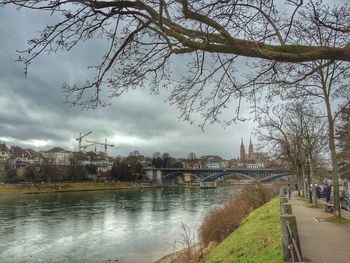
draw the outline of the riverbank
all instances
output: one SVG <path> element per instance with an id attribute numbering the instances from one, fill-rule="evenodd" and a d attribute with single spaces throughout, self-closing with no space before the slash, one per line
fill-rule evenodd
<path id="1" fill-rule="evenodd" d="M 279 198 L 277 197 L 272 200 L 261 207 L 252 212 L 248 217 L 241 225 L 238 229 L 234 231 L 231 235 L 211 251 L 205 261 L 205 263 L 223 262 L 272 262 L 276 263 L 283 262 L 281 240 L 280 217 Z"/>
<path id="2" fill-rule="evenodd" d="M 85 183 L 37 183 L 15 184 L 0 184 L 0 194 L 9 194 L 22 193 L 26 194 L 37 193 L 62 192 L 81 191 L 87 191 L 108 190 L 125 189 L 146 188 L 150 188 L 161 187 L 157 184 L 146 184 L 128 183 L 120 182 L 98 183 L 93 183 L 87 182 Z"/>
<path id="3" fill-rule="evenodd" d="M 155 262 L 154 263 L 186 263 L 197 256 L 201 250 L 201 248 L 199 244 L 194 244 L 196 245 L 193 245 L 188 248 L 184 248 L 180 250 L 174 252 L 165 256 L 164 256 Z M 188 255 L 189 253 L 193 255 L 193 257 L 188 257 Z"/>
<path id="4" fill-rule="evenodd" d="M 282 256 L 281 237 L 279 217 L 280 216 L 279 201 L 278 197 L 274 199 L 252 212 L 242 224 L 229 236 L 215 248 L 202 249 L 199 254 L 197 248 L 197 254 L 205 258 L 205 260 L 201 259 L 195 260 L 193 257 L 191 262 L 203 262 L 208 263 L 221 262 L 225 263 L 234 262 L 269 262 L 280 263 L 284 262 Z M 184 254 L 187 250 L 176 252 L 164 257 L 155 263 L 185 263 L 181 260 Z"/>

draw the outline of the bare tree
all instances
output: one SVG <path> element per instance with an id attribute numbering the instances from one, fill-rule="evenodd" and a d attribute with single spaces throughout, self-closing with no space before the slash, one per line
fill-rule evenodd
<path id="1" fill-rule="evenodd" d="M 345 33 L 350 33 L 350 24 L 348 20 L 341 20 L 337 19 L 338 15 L 338 14 L 343 12 L 342 7 L 336 7 L 332 9 L 331 10 L 328 6 L 322 9 L 321 10 L 316 8 L 315 3 L 314 5 L 312 1 L 311 4 L 313 8 L 315 22 L 320 26 L 326 27 L 330 29 L 335 31 L 339 31 Z M 349 13 L 346 15 L 350 15 L 349 10 L 344 10 Z"/>
<path id="2" fill-rule="evenodd" d="M 285 0 L 290 8 L 283 8 L 272 0 L 203 0 L 166 0 L 150 1 L 57 0 L 53 1 L 35 0 L 0 0 L 0 5 L 15 5 L 19 7 L 45 11 L 55 15 L 54 24 L 46 26 L 37 37 L 30 40 L 28 49 L 23 51 L 18 60 L 24 63 L 26 67 L 43 52 L 51 53 L 61 49 L 70 50 L 80 42 L 99 37 L 106 39 L 109 44 L 101 61 L 97 66 L 93 67 L 96 71 L 95 77 L 80 86 L 66 83 L 64 87 L 69 96 L 68 103 L 88 108 L 106 104 L 104 91 L 113 96 L 119 96 L 131 88 L 150 87 L 151 91 L 157 92 L 160 87 L 167 87 L 170 91 L 169 101 L 180 109 L 182 119 L 189 120 L 192 112 L 201 112 L 204 123 L 218 121 L 219 115 L 230 105 L 234 112 L 226 124 L 241 118 L 240 111 L 242 100 L 255 103 L 260 95 L 274 96 L 277 92 L 266 88 L 271 81 L 278 90 L 285 89 L 285 85 L 294 85 L 297 94 L 306 94 L 324 100 L 329 127 L 329 142 L 332 158 L 336 210 L 340 213 L 337 164 L 334 139 L 334 115 L 330 104 L 335 96 L 340 97 L 350 93 L 349 86 L 340 85 L 340 79 L 347 75 L 350 58 L 350 35 L 347 28 L 350 23 L 350 4 L 345 2 L 339 6 L 331 6 L 318 1 L 310 1 L 308 5 L 301 0 Z M 176 79 L 171 73 L 173 57 L 186 55 L 189 61 L 185 75 Z M 254 59 L 242 60 L 241 56 Z M 321 87 L 320 92 L 315 92 L 317 87 Z M 246 62 L 247 67 L 241 65 Z"/>
<path id="3" fill-rule="evenodd" d="M 335 210 L 337 215 L 341 217 L 339 199 L 338 166 L 335 142 L 335 122 L 340 113 L 340 108 L 333 109 L 336 104 L 340 104 L 345 106 L 350 105 L 350 88 L 347 81 L 350 76 L 350 64 L 345 62 L 332 60 L 321 60 L 312 61 L 312 62 L 277 65 L 276 70 L 277 74 L 273 73 L 264 75 L 264 80 L 260 79 L 255 88 L 256 89 L 268 86 L 271 88 L 272 94 L 280 94 L 282 98 L 287 100 L 294 99 L 306 98 L 312 103 L 324 109 L 324 116 L 327 120 L 328 128 L 328 143 L 331 155 Z M 297 43 L 307 45 L 344 46 L 348 45 L 349 40 L 346 34 L 339 30 L 335 30 L 319 23 L 319 21 L 314 19 L 314 12 L 320 12 L 326 8 L 320 3 L 315 3 L 309 5 L 314 11 L 310 13 L 303 10 L 300 14 L 301 20 L 294 23 L 299 26 L 291 33 L 299 41 Z M 344 23 L 349 15 L 349 9 L 332 9 L 333 15 L 329 16 L 324 13 L 323 19 L 329 23 L 337 24 Z"/>
<path id="4" fill-rule="evenodd" d="M 153 159 L 157 158 L 161 158 L 161 153 L 159 152 L 154 152 L 152 156 Z"/>
<path id="5" fill-rule="evenodd" d="M 350 106 L 342 108 L 341 113 L 341 117 L 339 123 L 337 124 L 336 135 L 338 151 L 339 172 L 341 177 L 344 178 L 350 179 Z"/>
<path id="6" fill-rule="evenodd" d="M 289 121 L 290 124 L 295 127 L 295 129 L 299 130 L 299 135 L 302 140 L 302 147 L 310 164 L 310 174 L 312 186 L 313 200 L 315 207 L 317 203 L 315 184 L 317 183 L 315 171 L 316 170 L 316 166 L 321 164 L 321 160 L 325 157 L 326 148 L 327 144 L 327 123 L 325 119 L 319 117 L 320 114 L 309 106 L 304 104 L 297 104 L 290 109 L 292 117 Z"/>
<path id="7" fill-rule="evenodd" d="M 276 160 L 277 159 L 288 161 L 290 167 L 296 175 L 298 180 L 298 184 L 302 187 L 304 186 L 305 170 L 305 157 L 304 152 L 302 149 L 302 141 L 297 130 L 293 127 L 289 127 L 286 123 L 286 113 L 281 105 L 278 105 L 271 108 L 269 107 L 259 109 L 258 121 L 259 125 L 256 132 L 262 148 L 266 147 Z"/>
<path id="8" fill-rule="evenodd" d="M 100 63 L 93 67 L 96 71 L 95 77 L 86 81 L 85 85 L 63 84 L 68 96 L 67 103 L 89 108 L 107 104 L 106 95 L 119 96 L 130 88 L 149 87 L 154 92 L 165 85 L 170 90 L 169 101 L 180 109 L 182 119 L 189 120 L 192 112 L 201 112 L 204 123 L 217 121 L 220 114 L 229 105 L 235 110 L 229 122 L 240 119 L 240 107 L 243 99 L 255 100 L 256 91 L 255 87 L 256 81 L 270 72 L 277 72 L 280 63 L 314 61 L 319 60 L 350 61 L 350 48 L 347 44 L 331 45 L 320 43 L 308 44 L 299 42 L 292 32 L 300 26 L 297 22 L 301 20 L 300 11 L 309 13 L 308 21 L 301 22 L 315 21 L 315 13 L 319 11 L 320 6 L 305 5 L 303 0 L 286 0 L 287 8 L 271 0 L 253 0 L 249 1 L 229 0 L 181 0 L 135 1 L 119 0 L 113 1 L 71 0 L 67 1 L 61 0 L 50 1 L 38 0 L 0 0 L 0 5 L 10 5 L 47 12 L 53 15 L 53 24 L 45 27 L 38 36 L 28 41 L 29 45 L 28 50 L 23 50 L 18 60 L 24 63 L 26 67 L 43 52 L 51 53 L 60 50 L 71 50 L 80 42 L 99 37 L 104 38 L 109 45 Z M 242 66 L 245 62 L 241 57 L 252 58 L 246 61 L 250 64 L 261 59 L 267 61 L 268 66 L 261 71 L 254 71 L 255 77 L 247 79 L 243 77 L 249 71 L 248 67 Z M 178 78 L 171 74 L 172 64 L 174 57 L 181 57 L 188 55 L 183 61 L 188 61 L 186 74 Z M 349 23 L 350 17 L 345 15 L 350 9 L 349 4 L 345 3 L 338 7 L 323 7 L 330 11 L 334 10 L 343 12 L 342 23 Z M 329 23 L 329 16 L 317 15 L 318 23 L 325 21 Z M 345 36 L 349 36 L 348 32 L 337 31 Z"/>
<path id="9" fill-rule="evenodd" d="M 316 165 L 320 164 L 325 149 L 326 141 L 326 124 L 324 120 L 317 117 L 316 111 L 311 107 L 303 102 L 293 102 L 295 103 L 282 104 L 272 107 L 260 108 L 258 121 L 259 125 L 256 132 L 260 141 L 273 153 L 275 158 L 285 160 L 289 163 L 290 167 L 297 176 L 299 185 L 304 187 L 304 182 L 306 170 L 306 159 L 310 158 L 311 178 L 315 179 L 315 171 Z"/>
<path id="10" fill-rule="evenodd" d="M 163 163 L 163 167 L 166 168 L 170 168 L 171 166 L 171 157 L 169 153 L 165 152 L 166 153 L 163 153 L 162 157 Z"/>

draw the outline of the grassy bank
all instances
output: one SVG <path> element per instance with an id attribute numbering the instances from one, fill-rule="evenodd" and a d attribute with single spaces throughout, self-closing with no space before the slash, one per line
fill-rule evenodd
<path id="1" fill-rule="evenodd" d="M 236 263 L 243 262 L 248 263 L 246 262 L 254 263 L 269 262 L 273 263 L 284 262 L 282 258 L 282 252 L 280 230 L 280 218 L 279 199 L 275 197 L 273 200 L 252 212 L 242 225 L 238 228 L 227 238 L 209 253 L 205 263 L 234 262 Z"/>
<path id="2" fill-rule="evenodd" d="M 0 184 L 0 194 L 23 193 L 40 193 L 55 192 L 78 191 L 83 191 L 106 190 L 123 189 L 142 188 L 157 187 L 157 185 L 144 185 L 127 183 L 119 182 L 113 182 L 115 183 L 109 182 L 111 183 L 42 183 L 44 184 L 39 183 L 33 184 L 35 183 L 27 184 Z"/>

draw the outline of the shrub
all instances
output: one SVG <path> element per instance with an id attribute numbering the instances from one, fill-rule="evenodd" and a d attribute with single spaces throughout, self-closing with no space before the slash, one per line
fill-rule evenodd
<path id="1" fill-rule="evenodd" d="M 13 168 L 10 169 L 6 171 L 5 182 L 6 183 L 14 184 L 19 183 L 22 181 L 19 176 L 18 177 L 17 170 L 15 169 L 11 169 Z"/>
<path id="2" fill-rule="evenodd" d="M 271 185 L 267 186 L 260 184 L 256 184 L 254 185 L 243 188 L 238 195 L 231 200 L 225 203 L 223 207 L 214 208 L 207 213 L 200 228 L 200 239 L 205 246 L 212 242 L 221 242 L 237 228 L 238 228 L 243 220 L 254 210 L 267 202 L 278 193 L 278 188 Z"/>

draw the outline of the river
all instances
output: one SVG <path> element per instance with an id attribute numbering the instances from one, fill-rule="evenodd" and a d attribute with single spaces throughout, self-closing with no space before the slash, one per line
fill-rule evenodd
<path id="1" fill-rule="evenodd" d="M 183 247 L 183 231 L 181 227 L 183 223 L 195 239 L 202 218 L 211 207 L 221 205 L 238 191 L 238 188 L 194 189 L 185 188 L 141 189 L 55 193 L 6 195 L 0 196 L 0 263 L 41 262 L 66 262 L 103 263 L 107 262 L 138 263 L 144 263 L 151 262 L 173 251 Z"/>

